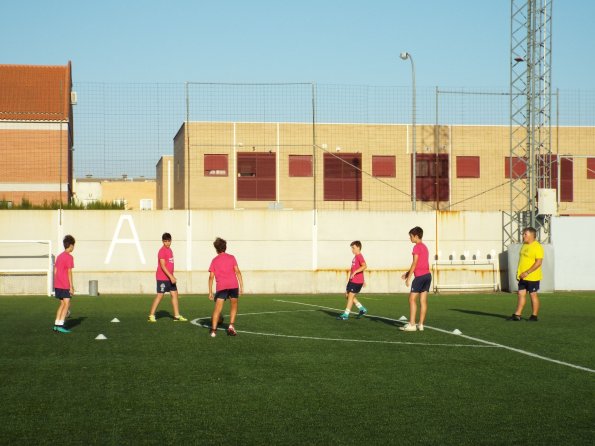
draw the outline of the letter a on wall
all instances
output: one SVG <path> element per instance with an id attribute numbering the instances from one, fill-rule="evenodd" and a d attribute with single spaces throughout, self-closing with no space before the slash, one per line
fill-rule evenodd
<path id="1" fill-rule="evenodd" d="M 121 215 L 118 221 L 116 229 L 108 250 L 108 252 L 105 260 L 105 264 L 110 264 L 112 257 L 116 244 L 133 244 L 136 246 L 139 257 L 142 264 L 147 264 L 141 247 L 139 238 L 131 215 Z M 132 234 L 132 238 L 121 238 L 119 237 L 124 221 L 127 221 L 130 228 Z"/>

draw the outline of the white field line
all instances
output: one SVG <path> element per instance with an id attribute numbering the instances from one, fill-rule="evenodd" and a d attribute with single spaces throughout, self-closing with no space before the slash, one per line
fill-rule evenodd
<path id="1" fill-rule="evenodd" d="M 456 335 L 450 331 L 443 329 L 426 325 L 424 324 L 425 328 L 451 335 L 460 337 L 487 345 L 489 346 L 501 348 L 535 358 L 572 368 L 591 373 L 595 373 L 595 370 L 582 366 L 539 355 L 531 352 L 490 341 L 462 334 Z M 323 306 L 303 303 L 299 302 L 274 299 L 274 301 L 321 308 L 328 309 L 340 312 L 344 310 Z M 402 323 L 401 321 L 383 316 L 367 315 L 369 317 L 374 317 L 395 322 Z"/>
<path id="2" fill-rule="evenodd" d="M 448 347 L 460 347 L 483 348 L 493 348 L 493 346 L 484 345 L 468 344 L 436 343 L 409 342 L 405 341 L 394 341 L 372 340 L 355 339 L 335 338 L 329 338 L 306 336 L 292 335 L 288 335 L 272 333 L 256 332 L 241 330 L 235 330 L 239 333 L 275 337 L 298 339 L 315 340 L 325 341 L 346 342 L 365 343 L 388 344 L 413 345 Z M 259 315 L 283 313 L 308 312 L 314 312 L 319 310 L 281 310 L 279 311 L 259 312 L 238 314 L 237 316 Z M 210 316 L 200 318 L 196 318 L 190 322 L 198 327 L 209 328 L 211 326 L 200 322 L 203 320 L 210 319 Z M 217 328 L 221 331 L 225 331 L 225 328 Z"/>

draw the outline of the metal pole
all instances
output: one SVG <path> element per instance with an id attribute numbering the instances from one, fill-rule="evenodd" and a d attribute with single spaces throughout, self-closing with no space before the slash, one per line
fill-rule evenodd
<path id="1" fill-rule="evenodd" d="M 412 210 L 416 212 L 416 196 L 417 198 L 416 189 L 416 88 L 415 67 L 412 55 L 409 52 L 409 58 L 411 62 L 412 72 L 412 145 L 413 143 L 412 152 L 413 159 L 412 162 L 412 179 L 413 183 L 412 188 Z"/>
<path id="2" fill-rule="evenodd" d="M 317 164 L 316 160 L 317 154 L 316 123 L 316 83 L 312 81 L 311 86 L 311 95 L 312 117 L 312 158 L 313 180 L 313 210 L 316 211 L 317 209 Z M 316 212 L 314 212 L 314 217 L 316 220 Z"/>

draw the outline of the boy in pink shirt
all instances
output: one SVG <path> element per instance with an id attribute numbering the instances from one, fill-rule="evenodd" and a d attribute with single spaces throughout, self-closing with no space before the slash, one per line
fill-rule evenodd
<path id="1" fill-rule="evenodd" d="M 367 265 L 361 251 L 362 244 L 358 239 L 350 244 L 351 249 L 354 256 L 352 263 L 345 296 L 347 301 L 345 311 L 336 318 L 340 320 L 348 320 L 353 304 L 355 304 L 359 311 L 357 318 L 361 318 L 367 313 L 367 309 L 360 303 L 356 296 L 361 290 L 365 282 L 364 277 L 364 272 L 367 268 Z"/>
<path id="2" fill-rule="evenodd" d="M 243 279 L 236 260 L 234 256 L 226 253 L 226 241 L 218 237 L 213 244 L 216 250 L 217 255 L 212 261 L 209 268 L 209 277 L 208 281 L 209 295 L 209 299 L 215 301 L 215 305 L 212 316 L 212 323 L 210 333 L 210 337 L 215 337 L 218 324 L 223 322 L 221 314 L 225 300 L 230 299 L 231 308 L 230 315 L 230 323 L 227 330 L 228 336 L 237 336 L 234 326 L 238 308 L 238 299 L 243 291 Z M 216 292 L 213 296 L 213 281 L 216 280 Z"/>
<path id="3" fill-rule="evenodd" d="M 74 261 L 71 254 L 75 246 L 75 239 L 70 235 L 66 235 L 63 240 L 64 252 L 58 255 L 55 261 L 54 270 L 54 281 L 55 297 L 60 300 L 60 304 L 56 314 L 55 324 L 53 328 L 54 332 L 65 333 L 70 333 L 71 331 L 63 326 L 69 311 L 71 297 L 74 295 L 74 290 L 72 274 L 72 270 L 74 267 Z"/>
<path id="4" fill-rule="evenodd" d="M 422 242 L 423 234 L 423 229 L 416 226 L 409 231 L 409 235 L 411 242 L 415 244 L 412 252 L 413 260 L 409 271 L 402 275 L 402 279 L 406 280 L 406 286 L 409 286 L 412 276 L 415 276 L 411 285 L 411 291 L 409 297 L 410 315 L 409 322 L 404 326 L 399 329 L 403 331 L 423 331 L 427 310 L 427 298 L 432 279 L 429 267 L 429 252 L 427 246 Z M 417 309 L 416 298 L 420 296 L 420 315 L 419 324 L 415 324 Z"/>
<path id="5" fill-rule="evenodd" d="M 179 308 L 177 284 L 177 280 L 174 275 L 174 257 L 171 248 L 172 236 L 168 233 L 162 234 L 162 241 L 163 245 L 158 252 L 158 264 L 156 272 L 157 288 L 157 294 L 152 304 L 149 316 L 148 321 L 153 323 L 156 322 L 155 312 L 165 293 L 170 292 L 174 314 L 174 322 L 186 322 L 187 319 L 180 315 Z"/>

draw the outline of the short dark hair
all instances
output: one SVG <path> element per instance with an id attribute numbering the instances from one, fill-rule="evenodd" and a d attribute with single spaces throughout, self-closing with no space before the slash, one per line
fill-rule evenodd
<path id="1" fill-rule="evenodd" d="M 362 246 L 362 245 L 361 241 L 357 240 L 356 240 L 352 242 L 351 242 L 350 246 L 355 246 L 359 248 L 360 250 Z"/>
<path id="2" fill-rule="evenodd" d="M 66 235 L 63 240 L 63 245 L 65 249 L 68 249 L 71 245 L 75 245 L 75 239 L 74 237 L 70 235 Z"/>
<path id="3" fill-rule="evenodd" d="M 417 226 L 416 226 L 409 231 L 409 235 L 416 236 L 420 239 L 424 238 L 423 237 L 423 230 L 421 227 Z"/>
<path id="4" fill-rule="evenodd" d="M 218 254 L 226 251 L 227 244 L 226 240 L 223 239 L 219 237 L 217 237 L 213 244 Z"/>
<path id="5" fill-rule="evenodd" d="M 171 241 L 172 239 L 172 237 L 170 233 L 166 232 L 162 234 L 162 241 Z"/>
<path id="6" fill-rule="evenodd" d="M 535 239 L 537 235 L 537 230 L 535 228 L 531 227 L 527 227 L 523 229 L 523 233 L 528 232 L 532 234 Z"/>

